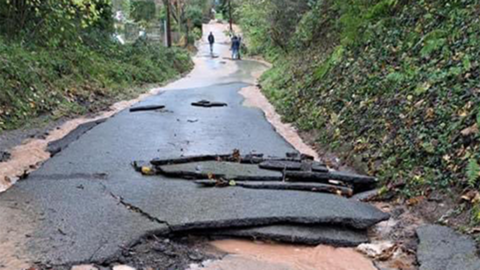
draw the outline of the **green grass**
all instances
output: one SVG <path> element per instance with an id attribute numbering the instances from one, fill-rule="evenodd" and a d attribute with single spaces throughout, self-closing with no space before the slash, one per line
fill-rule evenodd
<path id="1" fill-rule="evenodd" d="M 159 84 L 189 70 L 193 66 L 188 52 L 177 48 L 168 49 L 157 45 L 129 45 L 103 44 L 95 48 L 83 45 L 72 48 L 65 48 L 52 50 L 41 47 L 27 47 L 14 43 L 6 43 L 0 39 L 0 84 L 3 88 L 0 92 L 0 131 L 13 129 L 23 126 L 32 119 L 41 115 L 45 115 L 55 118 L 75 114 L 80 114 L 104 108 L 113 101 L 132 97 L 145 90 L 142 86 L 148 84 Z"/>

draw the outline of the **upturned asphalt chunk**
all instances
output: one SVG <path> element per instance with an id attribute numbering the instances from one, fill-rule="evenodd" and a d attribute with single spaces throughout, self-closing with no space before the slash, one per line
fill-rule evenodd
<path id="1" fill-rule="evenodd" d="M 162 176 L 147 177 L 137 174 L 130 179 L 140 183 L 133 189 L 126 185 L 116 185 L 110 187 L 112 192 L 121 196 L 125 201 L 142 209 L 158 219 L 166 221 L 174 231 L 207 228 L 227 228 L 233 226 L 246 226 L 267 225 L 275 223 L 317 224 L 335 224 L 360 229 L 364 229 L 389 218 L 389 215 L 382 212 L 372 206 L 335 195 L 319 193 L 285 190 L 279 191 L 236 188 L 200 188 L 194 182 L 187 180 L 172 180 Z M 141 194 L 148 194 L 156 200 L 146 200 Z"/>
<path id="2" fill-rule="evenodd" d="M 83 135 L 98 125 L 106 121 L 105 119 L 100 119 L 102 120 L 99 120 L 88 122 L 81 124 L 76 128 L 64 137 L 61 139 L 48 143 L 47 150 L 53 156 L 55 155 L 67 147 L 72 142 L 77 140 Z"/>
<path id="3" fill-rule="evenodd" d="M 228 162 L 207 161 L 205 162 L 196 162 L 180 164 L 160 166 L 159 168 L 164 175 L 197 179 L 208 179 L 209 175 L 226 179 L 230 179 L 245 180 L 249 179 L 260 180 L 275 180 L 280 181 L 283 177 L 282 173 L 276 171 L 260 169 L 257 165 L 253 165 Z"/>

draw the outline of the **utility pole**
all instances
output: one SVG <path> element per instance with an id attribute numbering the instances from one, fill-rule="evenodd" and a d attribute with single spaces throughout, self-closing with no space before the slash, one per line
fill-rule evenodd
<path id="1" fill-rule="evenodd" d="M 171 17 L 170 12 L 171 14 L 170 7 L 170 0 L 167 0 L 163 2 L 166 3 L 166 11 L 167 15 L 166 22 L 166 26 L 167 42 L 167 46 L 169 49 L 172 45 L 171 27 Z"/>
<path id="2" fill-rule="evenodd" d="M 232 11 L 231 0 L 228 0 L 229 10 L 229 20 L 230 32 L 233 32 L 233 30 L 232 23 L 233 25 Z"/>

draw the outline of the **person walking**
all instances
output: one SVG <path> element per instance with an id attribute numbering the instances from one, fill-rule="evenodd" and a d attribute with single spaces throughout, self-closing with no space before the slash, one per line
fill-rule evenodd
<path id="1" fill-rule="evenodd" d="M 242 44 L 242 38 L 240 35 L 238 38 L 238 53 L 237 51 L 238 55 L 238 60 L 241 60 L 241 56 Z"/>
<path id="2" fill-rule="evenodd" d="M 234 36 L 232 39 L 232 43 L 231 47 L 232 53 L 232 59 L 238 59 L 239 55 L 239 48 L 240 44 L 239 40 L 237 36 Z"/>
<path id="3" fill-rule="evenodd" d="M 214 36 L 212 32 L 211 31 L 208 37 L 208 41 L 210 46 L 210 52 L 213 56 L 213 47 L 215 40 Z"/>

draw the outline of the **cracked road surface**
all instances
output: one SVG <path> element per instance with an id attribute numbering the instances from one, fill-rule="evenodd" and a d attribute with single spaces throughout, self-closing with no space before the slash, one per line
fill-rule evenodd
<path id="1" fill-rule="evenodd" d="M 265 69 L 264 65 L 254 61 L 235 62 L 224 58 L 228 55 L 228 45 L 218 44 L 215 49 L 221 56 L 213 59 L 207 56 L 207 46 L 202 45 L 195 60 L 197 68 L 188 76 L 164 88 L 164 92 L 140 102 L 140 106 L 161 104 L 167 107 L 162 111 L 148 111 L 131 113 L 126 109 L 89 130 L 62 150 L 26 179 L 21 181 L 0 196 L 0 269 L 20 269 L 34 263 L 57 265 L 80 264 L 86 262 L 103 262 L 114 256 L 143 236 L 153 233 L 166 234 L 172 231 L 207 228 L 227 228 L 235 226 L 267 225 L 278 222 L 303 224 L 322 223 L 346 225 L 358 229 L 364 229 L 389 216 L 368 205 L 332 195 L 305 192 L 232 189 L 203 189 L 189 181 L 158 176 L 146 177 L 135 172 L 130 164 L 134 160 L 150 160 L 154 158 L 173 158 L 185 155 L 218 154 L 230 153 L 235 148 L 244 153 L 255 152 L 278 156 L 295 150 L 269 124 L 260 110 L 243 106 L 243 97 L 237 92 L 253 83 L 255 73 Z M 227 107 L 202 108 L 189 105 L 199 99 L 228 103 Z M 225 39 L 222 28 L 206 25 L 205 34 L 212 30 L 219 40 Z"/>

